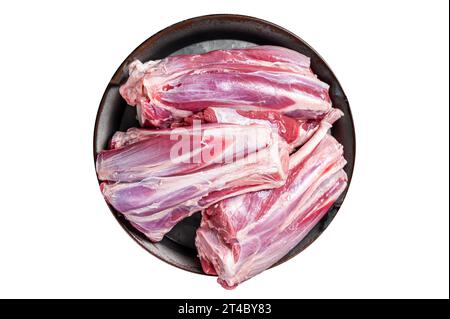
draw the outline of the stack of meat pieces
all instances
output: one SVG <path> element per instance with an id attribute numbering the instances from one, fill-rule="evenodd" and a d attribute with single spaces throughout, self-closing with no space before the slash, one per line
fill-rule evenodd
<path id="1" fill-rule="evenodd" d="M 118 132 L 111 138 L 110 149 L 99 153 L 97 159 L 97 172 L 104 198 L 152 241 L 160 241 L 177 222 L 198 211 L 202 211 L 202 221 L 196 237 L 196 244 L 203 269 L 207 273 L 217 275 L 219 283 L 226 288 L 231 288 L 272 266 L 300 242 L 325 214 L 346 188 L 347 177 L 344 171 L 343 148 L 328 132 L 332 124 L 343 115 L 340 110 L 332 108 L 327 84 L 319 80 L 311 70 L 309 58 L 289 49 L 271 46 L 259 46 L 245 49 L 220 50 L 198 55 L 181 55 L 144 63 L 136 61 L 129 66 L 130 78 L 119 90 L 128 104 L 137 107 L 138 118 L 143 128 L 132 128 L 125 132 Z"/>

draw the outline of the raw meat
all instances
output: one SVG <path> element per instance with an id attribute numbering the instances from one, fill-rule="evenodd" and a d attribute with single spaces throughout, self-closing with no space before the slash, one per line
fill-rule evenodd
<path id="1" fill-rule="evenodd" d="M 255 125 L 248 126 L 220 124 L 206 124 L 199 127 L 179 128 L 175 129 L 138 131 L 146 137 L 138 141 L 131 139 L 131 134 L 117 134 L 112 143 L 115 149 L 101 152 L 97 159 L 97 171 L 99 179 L 108 181 L 101 184 L 101 189 L 106 200 L 152 241 L 159 241 L 178 221 L 223 199 L 251 191 L 280 187 L 286 180 L 289 160 L 288 153 L 288 145 L 269 126 Z"/>
<path id="2" fill-rule="evenodd" d="M 266 125 L 277 131 L 279 135 L 289 143 L 291 150 L 304 144 L 315 132 L 319 128 L 320 121 L 316 120 L 294 120 L 275 111 L 244 111 L 221 107 L 210 107 L 187 118 L 173 126 L 174 128 L 192 126 L 195 120 L 201 123 L 234 124 L 243 125 Z M 166 134 L 170 134 L 170 129 L 153 130 L 138 128 L 131 128 L 124 132 L 116 132 L 111 139 L 110 146 L 111 149 L 118 148 L 144 140 L 153 137 L 160 137 Z M 341 110 L 333 108 L 325 115 L 323 120 L 331 124 L 338 120 L 343 114 Z"/>
<path id="3" fill-rule="evenodd" d="M 98 154 L 96 163 L 97 173 L 100 180 L 127 182 L 139 181 L 147 177 L 176 175 L 186 172 L 192 172 L 206 168 L 212 163 L 221 163 L 226 159 L 239 159 L 245 156 L 249 145 L 258 151 L 267 146 L 270 141 L 271 135 L 259 126 L 250 127 L 238 125 L 216 124 L 200 124 L 189 127 L 171 129 L 155 130 L 131 128 L 126 132 L 116 132 L 111 140 L 111 150 L 103 151 Z M 182 146 L 184 152 L 178 156 L 172 152 Z M 205 155 L 209 156 L 208 161 L 201 160 Z M 237 144 L 240 140 L 248 142 Z M 255 134 L 264 134 L 259 137 Z M 178 162 L 173 161 L 175 157 Z M 214 149 L 219 151 L 214 153 Z"/>
<path id="4" fill-rule="evenodd" d="M 264 125 L 268 125 L 274 129 L 282 137 L 289 143 L 292 143 L 299 139 L 300 130 L 300 126 L 297 120 L 291 118 L 283 115 L 276 111 L 246 111 L 222 107 L 210 107 L 183 120 L 190 126 L 195 119 L 205 123 L 218 123 L 229 124 L 250 125 L 255 124 Z"/>
<path id="5" fill-rule="evenodd" d="M 173 123 L 211 106 L 224 106 L 247 111 L 258 110 L 275 110 L 294 118 L 307 119 L 320 119 L 331 109 L 331 101 L 328 93 L 329 85 L 323 82 L 311 71 L 309 58 L 297 52 L 284 48 L 272 46 L 257 46 L 252 48 L 214 51 L 203 54 L 174 56 L 159 60 L 142 63 L 138 59 L 129 65 L 129 80 L 119 88 L 121 94 L 128 104 L 137 106 L 139 122 L 144 126 L 167 127 Z"/>
<path id="6" fill-rule="evenodd" d="M 299 243 L 324 215 L 347 186 L 347 176 L 342 169 L 345 164 L 342 146 L 331 136 L 325 133 L 331 125 L 324 121 L 311 139 L 290 157 L 288 180 L 283 186 L 275 189 L 245 194 L 224 200 L 204 210 L 201 226 L 197 231 L 196 244 L 203 268 L 207 274 L 218 274 L 218 281 L 224 288 L 231 288 L 265 270 L 277 262 Z"/>
<path id="7" fill-rule="evenodd" d="M 246 111 L 222 107 L 210 107 L 202 111 L 184 119 L 185 125 L 192 125 L 194 120 L 198 120 L 204 123 L 215 123 L 247 125 L 255 124 L 264 125 L 268 125 L 278 132 L 278 134 L 286 140 L 290 145 L 292 150 L 302 145 L 313 135 L 320 125 L 321 120 L 296 120 L 275 111 Z M 330 124 L 332 124 L 344 115 L 341 110 L 333 108 L 325 115 L 324 120 Z"/>

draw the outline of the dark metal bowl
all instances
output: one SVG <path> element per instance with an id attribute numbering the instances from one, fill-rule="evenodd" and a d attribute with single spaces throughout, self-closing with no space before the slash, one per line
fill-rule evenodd
<path id="1" fill-rule="evenodd" d="M 114 133 L 118 130 L 122 131 L 139 125 L 136 119 L 136 109 L 127 105 L 119 94 L 119 86 L 125 82 L 128 76 L 127 66 L 135 59 L 143 61 L 160 59 L 172 54 L 201 52 L 210 49 L 237 47 L 247 46 L 248 44 L 275 45 L 286 47 L 297 51 L 311 58 L 311 65 L 313 70 L 323 82 L 330 84 L 330 94 L 334 107 L 341 109 L 346 114 L 333 126 L 332 134 L 344 147 L 344 156 L 348 163 L 345 168 L 349 178 L 349 185 L 353 173 L 355 150 L 355 137 L 353 121 L 348 101 L 339 82 L 329 67 L 319 55 L 307 44 L 301 39 L 292 33 L 272 23 L 252 17 L 236 15 L 209 15 L 182 21 L 159 32 L 148 39 L 132 52 L 119 67 L 107 87 L 100 104 L 95 125 L 94 136 L 94 160 L 98 152 L 107 148 L 108 142 Z M 199 213 L 185 219 L 178 224 L 158 243 L 152 243 L 141 233 L 131 226 L 129 222 L 113 208 L 109 206 L 111 211 L 117 220 L 131 237 L 145 249 L 162 260 L 180 268 L 197 273 L 203 273 L 199 262 L 194 244 L 195 231 L 200 221 Z M 277 265 L 295 256 L 312 243 L 327 227 L 338 211 L 345 197 L 346 190 L 329 211 L 301 242 L 276 264 Z"/>

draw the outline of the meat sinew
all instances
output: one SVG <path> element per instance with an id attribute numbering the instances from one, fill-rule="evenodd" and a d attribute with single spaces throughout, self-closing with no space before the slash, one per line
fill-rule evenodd
<path id="1" fill-rule="evenodd" d="M 137 106 L 139 122 L 144 126 L 167 127 L 173 123 L 211 106 L 224 106 L 246 111 L 259 110 L 274 110 L 294 118 L 307 119 L 320 119 L 331 109 L 331 102 L 328 92 L 329 86 L 317 78 L 310 68 L 310 59 L 302 54 L 285 48 L 273 46 L 257 46 L 251 48 L 213 51 L 203 54 L 174 56 L 159 60 L 142 63 L 136 60 L 129 65 L 129 80 L 120 88 L 120 92 L 129 105 Z"/>
<path id="2" fill-rule="evenodd" d="M 289 172 L 286 183 L 279 188 L 246 194 L 227 199 L 215 204 L 204 211 L 201 226 L 197 231 L 196 244 L 203 269 L 206 273 L 218 275 L 218 281 L 224 288 L 233 288 L 240 283 L 254 276 L 275 264 L 300 242 L 325 214 L 346 187 L 347 177 L 342 168 L 345 164 L 342 147 L 334 138 L 326 133 L 330 125 L 324 121 L 309 141 L 290 157 Z"/>
<path id="3" fill-rule="evenodd" d="M 101 152 L 97 158 L 97 171 L 99 179 L 107 181 L 100 186 L 106 200 L 152 241 L 159 241 L 179 221 L 195 212 L 206 208 L 217 201 L 247 192 L 278 187 L 284 184 L 287 176 L 289 158 L 288 153 L 288 145 L 269 126 L 255 125 L 246 126 L 221 124 L 207 124 L 199 126 L 161 130 L 139 130 L 133 129 L 125 133 L 117 133 L 111 142 L 115 149 Z"/>

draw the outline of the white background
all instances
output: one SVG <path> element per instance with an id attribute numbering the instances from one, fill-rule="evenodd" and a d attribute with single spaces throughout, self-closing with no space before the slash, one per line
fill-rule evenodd
<path id="1" fill-rule="evenodd" d="M 41 297 L 244 298 L 334 298 L 449 297 L 449 148 L 449 82 L 448 1 L 235 1 L 129 1 L 75 1 L 70 4 L 59 1 L 17 1 L 0 4 L 0 105 L 1 167 L 0 181 L 0 297 Z M 354 178 L 347 197 L 337 217 L 323 235 L 307 250 L 292 260 L 260 275 L 231 291 L 223 290 L 213 278 L 189 273 L 169 266 L 146 252 L 130 239 L 111 215 L 98 189 L 92 157 L 92 135 L 97 108 L 106 85 L 118 66 L 135 47 L 160 29 L 186 18 L 212 13 L 240 13 L 267 19 L 298 34 L 317 50 L 334 69 L 351 103 L 357 134 L 357 156 Z"/>

